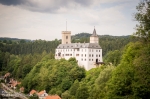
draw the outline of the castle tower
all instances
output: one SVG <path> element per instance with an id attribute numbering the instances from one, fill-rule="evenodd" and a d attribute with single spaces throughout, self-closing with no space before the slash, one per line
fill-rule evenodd
<path id="1" fill-rule="evenodd" d="M 93 33 L 90 37 L 90 43 L 99 43 L 99 38 L 97 34 L 96 33 L 95 26 L 93 32 Z"/>
<path id="2" fill-rule="evenodd" d="M 71 42 L 71 31 L 62 31 L 62 44 L 70 44 Z"/>

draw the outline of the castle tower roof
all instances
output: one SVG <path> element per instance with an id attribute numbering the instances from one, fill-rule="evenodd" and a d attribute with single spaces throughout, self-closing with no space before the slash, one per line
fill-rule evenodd
<path id="1" fill-rule="evenodd" d="M 91 36 L 97 37 L 96 31 L 94 26 L 93 34 Z"/>

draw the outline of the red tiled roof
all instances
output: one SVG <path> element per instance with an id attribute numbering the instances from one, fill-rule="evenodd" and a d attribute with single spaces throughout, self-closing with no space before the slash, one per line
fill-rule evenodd
<path id="1" fill-rule="evenodd" d="M 44 91 L 39 91 L 41 92 L 37 93 L 39 96 L 45 93 L 45 90 L 42 90 Z"/>
<path id="2" fill-rule="evenodd" d="M 54 95 L 50 96 L 51 95 L 47 96 L 46 95 L 45 99 L 61 99 L 58 95 Z"/>
<path id="3" fill-rule="evenodd" d="M 30 93 L 32 95 L 37 92 L 35 90 L 31 90 Z"/>

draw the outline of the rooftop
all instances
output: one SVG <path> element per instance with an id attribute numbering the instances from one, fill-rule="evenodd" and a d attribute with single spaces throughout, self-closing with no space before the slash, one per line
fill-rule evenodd
<path id="1" fill-rule="evenodd" d="M 88 48 L 101 49 L 100 45 L 97 43 L 73 43 L 69 44 L 61 44 L 56 48 L 59 49 L 70 49 L 83 48 Z"/>

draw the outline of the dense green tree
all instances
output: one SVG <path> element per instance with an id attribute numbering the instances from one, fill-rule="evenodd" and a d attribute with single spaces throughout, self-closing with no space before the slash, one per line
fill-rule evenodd
<path id="1" fill-rule="evenodd" d="M 62 98 L 63 99 L 73 99 L 70 97 L 72 97 L 69 92 L 68 90 L 66 91 L 64 93 L 63 92 L 61 96 Z"/>
<path id="2" fill-rule="evenodd" d="M 75 96 L 77 92 L 77 90 L 79 87 L 79 82 L 80 81 L 76 80 L 75 81 L 71 87 L 70 90 L 70 94 Z"/>
<path id="3" fill-rule="evenodd" d="M 140 23 L 136 25 L 136 30 L 137 30 L 135 34 L 137 36 L 141 38 L 141 40 L 145 41 L 143 42 L 148 42 L 149 44 L 150 40 L 150 0 L 143 0 L 138 4 L 137 8 L 136 6 L 137 11 L 135 15 L 135 20 L 139 22 Z"/>
<path id="4" fill-rule="evenodd" d="M 115 67 L 116 66 L 120 63 L 122 53 L 121 55 L 121 51 L 117 50 L 114 51 L 110 51 L 106 54 L 104 58 L 104 62 L 108 64 L 112 63 Z"/>
<path id="5" fill-rule="evenodd" d="M 88 99 L 89 95 L 88 88 L 86 85 L 87 84 L 81 84 L 79 88 L 77 89 L 76 98 L 79 99 Z"/>

